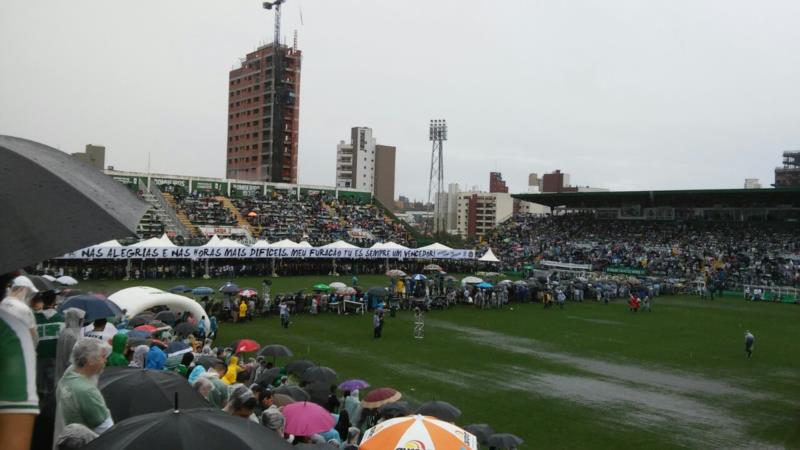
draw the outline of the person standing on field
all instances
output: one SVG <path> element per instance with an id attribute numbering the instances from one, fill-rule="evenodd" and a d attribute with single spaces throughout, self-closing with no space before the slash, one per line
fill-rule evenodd
<path id="1" fill-rule="evenodd" d="M 748 359 L 749 358 L 753 355 L 752 354 L 755 339 L 753 334 L 748 329 L 745 334 L 745 351 Z"/>

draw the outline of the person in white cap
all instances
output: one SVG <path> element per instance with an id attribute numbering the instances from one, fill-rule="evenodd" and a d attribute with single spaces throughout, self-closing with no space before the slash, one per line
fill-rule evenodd
<path id="1" fill-rule="evenodd" d="M 36 320 L 33 312 L 29 305 L 32 298 L 38 291 L 30 279 L 25 276 L 17 276 L 13 280 L 5 298 L 0 303 L 0 309 L 6 311 L 21 321 L 30 331 L 35 347 L 38 342 L 38 337 Z"/>

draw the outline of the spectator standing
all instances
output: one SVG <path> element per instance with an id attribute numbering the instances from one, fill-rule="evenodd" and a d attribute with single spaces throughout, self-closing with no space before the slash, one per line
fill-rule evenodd
<path id="1" fill-rule="evenodd" d="M 4 449 L 11 450 L 26 450 L 30 447 L 33 427 L 35 419 L 39 412 L 39 402 L 36 392 L 36 366 L 35 349 L 29 327 L 16 316 L 5 309 L 0 309 L 0 346 L 3 350 L 3 356 L 0 360 L 0 372 L 8 375 L 3 383 L 5 387 L 0 392 L 0 425 L 0 436 L 3 436 L 2 444 Z"/>
<path id="2" fill-rule="evenodd" d="M 380 338 L 382 334 L 383 322 L 384 324 L 383 311 L 379 309 L 375 311 L 373 318 L 374 338 Z"/>
<path id="3" fill-rule="evenodd" d="M 55 369 L 55 377 L 56 383 L 63 375 L 71 363 L 69 361 L 75 343 L 82 337 L 82 324 L 85 313 L 84 311 L 76 308 L 69 308 L 64 310 L 65 326 L 59 334 L 57 342 Z"/>
<path id="4" fill-rule="evenodd" d="M 56 428 L 56 436 L 60 436 L 62 426 L 74 423 L 82 424 L 97 434 L 101 434 L 111 427 L 114 422 L 97 385 L 98 378 L 104 369 L 111 347 L 105 342 L 95 339 L 80 339 L 73 348 L 71 358 L 72 364 L 58 383 L 57 391 L 58 410 Z"/>
<path id="5" fill-rule="evenodd" d="M 0 302 L 0 310 L 4 310 L 16 317 L 28 328 L 33 340 L 34 345 L 38 345 L 38 338 L 36 322 L 33 312 L 29 305 L 32 298 L 38 291 L 28 277 L 24 276 L 19 276 L 13 279 L 13 280 L 7 296 Z"/>
<path id="6" fill-rule="evenodd" d="M 36 370 L 37 389 L 40 405 L 40 415 L 37 417 L 33 437 L 32 448 L 52 448 L 53 428 L 56 406 L 55 399 L 56 371 L 56 358 L 58 339 L 60 333 L 64 327 L 64 317 L 54 309 L 56 297 L 55 291 L 50 290 L 39 292 L 33 299 L 39 342 L 36 350 L 37 372 Z"/>
<path id="7" fill-rule="evenodd" d="M 755 339 L 753 334 L 749 331 L 751 330 L 746 330 L 745 337 L 745 351 L 748 359 L 752 356 L 752 353 L 754 346 Z"/>

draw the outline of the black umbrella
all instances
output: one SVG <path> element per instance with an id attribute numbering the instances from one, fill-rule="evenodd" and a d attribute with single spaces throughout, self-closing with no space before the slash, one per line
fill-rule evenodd
<path id="1" fill-rule="evenodd" d="M 447 402 L 441 401 L 431 401 L 423 404 L 417 408 L 416 413 L 428 416 L 432 416 L 447 422 L 454 422 L 461 415 L 461 411 L 458 408 Z"/>
<path id="2" fill-rule="evenodd" d="M 210 355 L 202 355 L 195 359 L 195 364 L 201 365 L 207 369 L 211 368 L 217 363 L 224 363 L 220 359 Z"/>
<path id="3" fill-rule="evenodd" d="M 80 295 L 69 298 L 58 306 L 58 310 L 61 314 L 65 309 L 72 308 L 77 308 L 85 311 L 85 315 L 84 320 L 86 323 L 91 322 L 97 319 L 119 316 L 123 314 L 121 310 L 116 304 L 109 300 L 89 295 Z"/>
<path id="4" fill-rule="evenodd" d="M 371 287 L 367 292 L 368 295 L 382 298 L 386 297 L 390 294 L 389 293 L 386 288 L 382 287 Z"/>
<path id="5" fill-rule="evenodd" d="M 81 450 L 146 450 L 163 449 L 178 450 L 221 449 L 225 448 L 241 450 L 259 449 L 292 450 L 294 447 L 273 431 L 255 422 L 231 415 L 214 408 L 203 408 L 176 411 L 172 410 L 133 417 L 118 423 L 86 446 Z"/>
<path id="6" fill-rule="evenodd" d="M 293 446 L 294 450 L 337 450 L 340 448 L 327 443 L 322 444 L 304 443 L 301 443 Z"/>
<path id="7" fill-rule="evenodd" d="M 110 239 L 134 235 L 140 219 L 151 206 L 136 198 L 129 190 L 100 171 L 59 150 L 25 139 L 0 135 L 0 171 L 3 183 L 0 193 L 0 207 L 5 217 L 15 219 L 3 221 L 0 230 L 0 273 L 4 273 Z"/>
<path id="8" fill-rule="evenodd" d="M 487 440 L 486 445 L 492 447 L 499 449 L 507 449 L 516 448 L 525 441 L 515 435 L 507 433 L 497 433 L 490 436 Z"/>
<path id="9" fill-rule="evenodd" d="M 298 401 L 306 401 L 310 400 L 310 396 L 306 391 L 299 387 L 294 385 L 284 385 L 277 388 L 274 392 L 277 394 L 282 394 L 287 395 L 292 398 Z"/>
<path id="10" fill-rule="evenodd" d="M 219 291 L 225 294 L 228 294 L 232 295 L 237 294 L 240 290 L 240 288 L 235 284 L 230 282 L 226 282 L 219 290 Z"/>
<path id="11" fill-rule="evenodd" d="M 315 363 L 309 360 L 296 360 L 286 365 L 286 370 L 288 373 L 301 374 L 307 369 L 316 365 Z"/>
<path id="12" fill-rule="evenodd" d="M 411 409 L 406 401 L 398 401 L 383 405 L 378 408 L 378 413 L 382 416 L 388 418 L 402 417 L 411 413 Z"/>
<path id="13" fill-rule="evenodd" d="M 328 397 L 331 393 L 331 384 L 324 382 L 318 381 L 305 385 L 303 389 L 308 393 L 310 401 L 326 408 Z"/>
<path id="14" fill-rule="evenodd" d="M 258 353 L 259 356 L 270 357 L 289 357 L 293 356 L 292 351 L 287 347 L 283 345 L 277 344 L 271 344 L 263 347 Z"/>
<path id="15" fill-rule="evenodd" d="M 150 323 L 154 317 L 153 313 L 147 312 L 145 313 L 141 313 L 135 316 L 129 320 L 128 325 L 129 327 L 133 328 Z"/>
<path id="16" fill-rule="evenodd" d="M 184 377 L 175 372 L 122 367 L 110 367 L 105 369 L 99 379 L 98 386 L 115 422 L 138 415 L 168 410 L 174 408 L 174 397 L 178 393 L 181 407 L 187 409 L 208 407 L 206 400 L 193 390 Z"/>
<path id="17" fill-rule="evenodd" d="M 54 283 L 40 276 L 34 275 L 26 275 L 31 281 L 33 283 L 37 290 L 41 292 L 46 291 L 57 291 L 58 289 Z"/>
<path id="18" fill-rule="evenodd" d="M 335 380 L 338 375 L 333 369 L 323 366 L 314 366 L 302 371 L 301 380 L 307 383 L 318 382 L 324 382 L 329 383 Z"/>
<path id="19" fill-rule="evenodd" d="M 175 335 L 181 338 L 186 337 L 194 333 L 198 330 L 197 326 L 187 322 L 183 322 L 175 327 L 174 330 Z"/>
<path id="20" fill-rule="evenodd" d="M 280 367 L 272 367 L 274 368 L 267 369 L 260 373 L 258 377 L 255 381 L 255 383 L 265 386 L 273 385 L 272 384 L 276 377 L 280 375 Z"/>
<path id="21" fill-rule="evenodd" d="M 154 320 L 158 320 L 162 322 L 170 325 L 174 325 L 177 320 L 177 316 L 174 312 L 167 310 L 158 313 L 154 316 Z"/>
<path id="22" fill-rule="evenodd" d="M 463 427 L 463 429 L 475 435 L 477 439 L 480 444 L 486 444 L 489 437 L 495 433 L 494 429 L 490 425 L 486 424 L 471 424 Z"/>

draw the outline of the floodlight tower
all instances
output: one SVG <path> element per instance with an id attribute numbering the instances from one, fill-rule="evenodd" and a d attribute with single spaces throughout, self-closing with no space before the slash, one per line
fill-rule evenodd
<path id="1" fill-rule="evenodd" d="M 429 185 L 428 202 L 433 204 L 433 217 L 432 230 L 433 234 L 446 230 L 441 198 L 444 191 L 443 160 L 443 142 L 447 140 L 447 125 L 444 119 L 430 120 L 429 135 L 429 139 L 432 143 L 432 150 Z M 432 202 L 432 195 L 435 191 L 435 197 Z"/>

